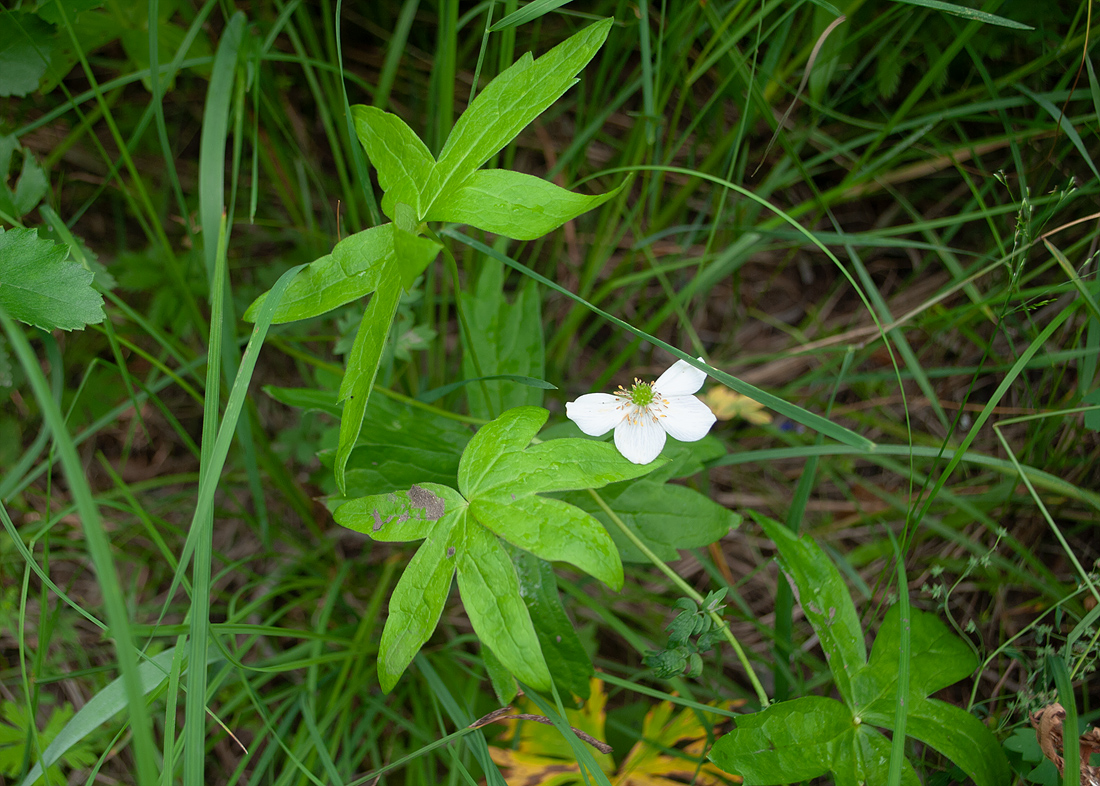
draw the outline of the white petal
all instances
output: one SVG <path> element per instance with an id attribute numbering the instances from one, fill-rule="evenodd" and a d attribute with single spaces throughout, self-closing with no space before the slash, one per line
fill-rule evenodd
<path id="1" fill-rule="evenodd" d="M 595 393 L 580 396 L 574 401 L 566 403 L 566 416 L 575 422 L 582 432 L 592 436 L 601 436 L 621 422 L 626 414 L 625 402 L 620 398 L 609 394 Z"/>
<path id="2" fill-rule="evenodd" d="M 683 360 L 678 360 L 658 378 L 654 384 L 654 389 L 664 397 L 681 396 L 694 394 L 701 388 L 707 377 L 706 373 L 695 368 Z"/>
<path id="3" fill-rule="evenodd" d="M 688 442 L 698 441 L 704 437 L 716 421 L 716 417 L 709 407 L 696 397 L 688 395 L 667 398 L 667 406 L 659 422 L 666 432 L 679 441 Z"/>
<path id="4" fill-rule="evenodd" d="M 660 453 L 666 441 L 665 430 L 649 416 L 643 415 L 633 423 L 629 420 L 625 419 L 615 427 L 614 443 L 622 455 L 634 464 L 647 464 L 655 459 Z"/>

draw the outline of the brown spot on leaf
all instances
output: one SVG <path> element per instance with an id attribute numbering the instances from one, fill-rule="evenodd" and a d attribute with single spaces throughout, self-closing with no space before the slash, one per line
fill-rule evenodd
<path id="1" fill-rule="evenodd" d="M 380 530 L 383 525 L 379 511 L 376 509 L 372 511 L 375 522 L 373 526 L 372 531 L 376 531 Z"/>
<path id="2" fill-rule="evenodd" d="M 424 510 L 425 517 L 430 520 L 437 520 L 443 516 L 445 512 L 445 501 L 439 496 L 428 490 L 414 484 L 409 490 L 407 495 L 410 502 L 414 506 Z"/>

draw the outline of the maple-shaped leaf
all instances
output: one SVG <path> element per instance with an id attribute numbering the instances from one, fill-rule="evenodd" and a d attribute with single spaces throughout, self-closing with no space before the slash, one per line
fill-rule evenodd
<path id="1" fill-rule="evenodd" d="M 719 714 L 687 708 L 678 711 L 672 702 L 664 701 L 651 708 L 646 714 L 638 740 L 616 769 L 612 755 L 593 753 L 596 762 L 616 786 L 682 786 L 685 782 L 705 786 L 723 786 L 741 781 L 738 777 L 726 774 L 702 758 L 707 742 L 707 726 L 713 727 L 722 718 Z M 504 741 L 511 741 L 511 747 L 489 747 L 490 756 L 501 769 L 508 783 L 522 783 L 534 786 L 561 786 L 584 781 L 569 744 L 553 726 L 522 720 L 511 720 Z M 566 722 L 600 741 L 604 739 L 607 699 L 601 679 L 594 677 L 590 683 L 590 698 L 580 710 L 566 710 Z M 525 699 L 516 706 L 519 713 L 540 714 L 530 701 Z M 733 702 L 720 706 L 727 710 Z"/>
<path id="2" fill-rule="evenodd" d="M 551 678 L 522 595 L 516 569 L 500 539 L 547 561 L 566 561 L 618 590 L 623 584 L 623 570 L 617 549 L 602 525 L 586 511 L 540 493 L 602 487 L 608 483 L 640 477 L 660 465 L 664 459 L 638 466 L 624 459 L 612 445 L 583 439 L 559 439 L 527 447 L 549 416 L 547 409 L 518 406 L 481 428 L 466 446 L 458 466 L 458 490 L 432 483 L 416 484 L 406 491 L 357 498 L 340 506 L 333 515 L 339 524 L 385 542 L 424 540 L 395 587 L 381 641 L 378 663 L 380 684 L 387 693 L 435 629 L 456 573 L 460 595 L 477 636 L 518 679 L 538 690 L 549 690 Z"/>

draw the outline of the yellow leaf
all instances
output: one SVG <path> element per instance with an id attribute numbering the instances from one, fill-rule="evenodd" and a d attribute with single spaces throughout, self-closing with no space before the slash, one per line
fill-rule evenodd
<path id="1" fill-rule="evenodd" d="M 724 786 L 741 781 L 704 762 L 708 735 L 698 713 L 689 708 L 675 714 L 675 706 L 666 700 L 651 708 L 645 717 L 640 739 L 626 756 L 616 773 L 612 755 L 592 751 L 596 762 L 616 786 L 682 786 L 686 782 L 699 786 Z M 535 722 L 510 719 L 504 741 L 513 741 L 513 748 L 490 746 L 490 755 L 501 769 L 508 783 L 526 786 L 566 786 L 583 780 L 569 744 L 554 727 Z M 569 724 L 599 740 L 604 740 L 607 698 L 601 680 L 592 677 L 590 698 L 582 709 L 565 711 Z M 517 704 L 517 713 L 539 714 L 532 704 L 525 699 Z M 715 713 L 702 712 L 702 719 L 712 727 L 722 719 Z M 676 748 L 674 755 L 664 752 Z"/>
<path id="2" fill-rule="evenodd" d="M 716 386 L 711 388 L 703 395 L 702 399 L 708 406 L 719 420 L 728 420 L 738 417 L 754 424 L 761 425 L 772 422 L 772 415 L 764 409 L 763 405 L 750 398 L 739 394 L 723 386 Z"/>

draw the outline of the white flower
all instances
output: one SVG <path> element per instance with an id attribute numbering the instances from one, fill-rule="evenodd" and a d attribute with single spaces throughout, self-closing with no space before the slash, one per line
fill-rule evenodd
<path id="1" fill-rule="evenodd" d="M 706 435 L 716 419 L 710 408 L 693 395 L 704 383 L 706 374 L 680 359 L 651 384 L 636 379 L 629 390 L 621 387 L 613 394 L 596 393 L 583 395 L 566 405 L 566 415 L 585 433 L 592 436 L 601 436 L 614 427 L 614 444 L 625 458 L 636 464 L 646 464 L 654 460 L 664 447 L 667 435 L 684 442 L 698 441 Z"/>

